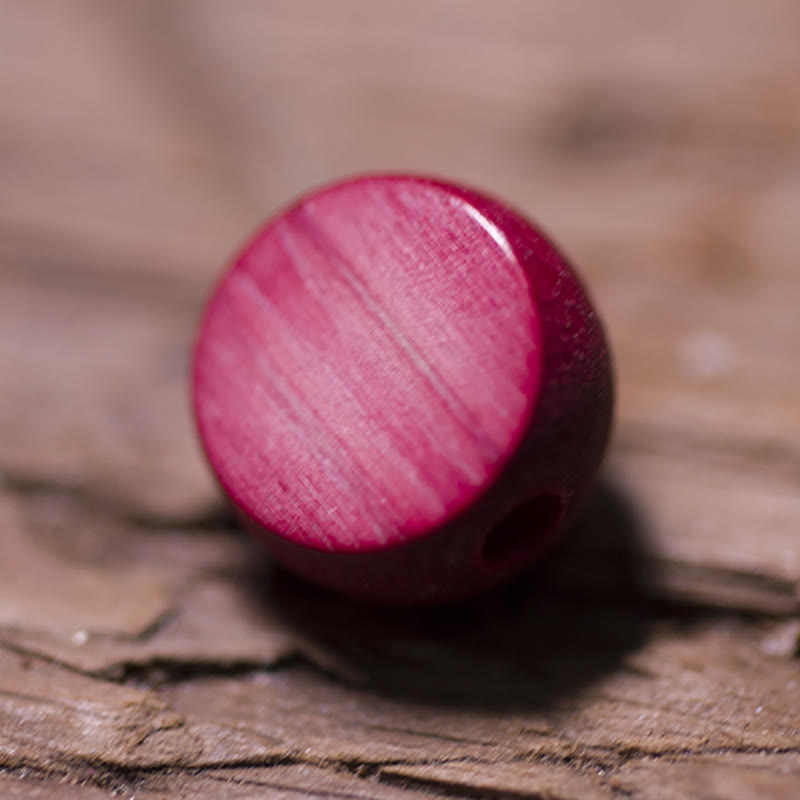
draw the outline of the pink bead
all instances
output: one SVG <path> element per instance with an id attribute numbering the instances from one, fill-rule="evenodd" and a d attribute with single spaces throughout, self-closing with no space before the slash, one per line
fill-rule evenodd
<path id="1" fill-rule="evenodd" d="M 194 410 L 207 458 L 245 526 L 292 572 L 355 597 L 394 604 L 428 603 L 466 596 L 503 580 L 542 555 L 588 489 L 606 447 L 612 414 L 613 388 L 610 359 L 602 327 L 577 277 L 546 238 L 526 220 L 496 201 L 462 187 L 417 177 L 379 176 L 343 182 L 310 195 L 265 226 L 239 255 L 213 294 L 201 326 L 194 359 Z"/>

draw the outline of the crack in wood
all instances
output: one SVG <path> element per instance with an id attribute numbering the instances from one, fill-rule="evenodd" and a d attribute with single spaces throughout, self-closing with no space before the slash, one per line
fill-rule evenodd
<path id="1" fill-rule="evenodd" d="M 221 661 L 209 659 L 188 661 L 179 659 L 155 658 L 139 662 L 123 662 L 108 668 L 96 670 L 85 670 L 31 648 L 19 646 L 7 641 L 0 640 L 0 649 L 26 658 L 35 659 L 76 675 L 113 684 L 133 686 L 146 689 L 156 689 L 208 678 L 248 678 L 260 674 L 273 674 L 277 672 L 302 668 L 311 670 L 329 680 L 347 685 L 339 674 L 325 669 L 299 652 L 285 654 L 271 661 L 245 660 Z"/>
<path id="2" fill-rule="evenodd" d="M 710 458 L 741 460 L 772 472 L 779 471 L 800 486 L 800 450 L 787 441 L 755 439 L 740 432 L 725 437 L 693 428 L 678 427 L 652 422 L 636 422 L 626 421 L 619 429 L 614 445 L 621 451 L 648 453 L 672 453 L 679 451 L 690 453 L 699 453 Z"/>
<path id="3" fill-rule="evenodd" d="M 0 465 L 0 489 L 24 498 L 35 498 L 49 496 L 65 498 L 96 514 L 101 514 L 108 519 L 151 531 L 212 532 L 216 534 L 224 530 L 239 530 L 238 525 L 233 514 L 220 502 L 209 509 L 191 516 L 173 517 L 145 513 L 127 503 L 124 499 L 98 491 L 89 485 L 67 481 L 51 476 L 38 476 Z"/>

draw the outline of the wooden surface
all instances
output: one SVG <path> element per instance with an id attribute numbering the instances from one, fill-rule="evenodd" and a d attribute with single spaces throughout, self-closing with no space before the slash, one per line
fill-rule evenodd
<path id="1" fill-rule="evenodd" d="M 0 777 L 2 796 L 41 798 L 341 797 L 660 798 L 796 798 L 800 793 L 800 363 L 799 359 L 800 213 L 800 6 L 790 0 L 742 4 L 705 0 L 669 4 L 420 0 L 104 2 L 4 3 L 0 4 Z M 198 309 L 225 259 L 266 215 L 318 182 L 369 169 L 433 172 L 474 184 L 508 199 L 541 223 L 580 267 L 607 322 L 616 357 L 620 396 L 614 451 L 582 520 L 551 559 L 507 588 L 458 608 L 401 614 L 356 607 L 274 572 L 228 519 L 199 454 L 187 412 L 185 363 Z"/>

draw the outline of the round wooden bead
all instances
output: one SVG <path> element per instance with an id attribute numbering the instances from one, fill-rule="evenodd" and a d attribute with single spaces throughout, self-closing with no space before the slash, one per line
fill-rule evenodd
<path id="1" fill-rule="evenodd" d="M 551 243 L 531 223 L 496 201 L 467 188 L 419 177 L 375 176 L 340 183 L 311 194 L 267 224 L 234 261 L 213 294 L 200 327 L 193 365 L 193 405 L 207 458 L 242 521 L 282 564 L 306 578 L 358 598 L 395 604 L 429 603 L 467 596 L 517 572 L 547 549 L 586 491 L 600 463 L 609 433 L 614 398 L 610 360 L 602 327 L 579 280 Z"/>

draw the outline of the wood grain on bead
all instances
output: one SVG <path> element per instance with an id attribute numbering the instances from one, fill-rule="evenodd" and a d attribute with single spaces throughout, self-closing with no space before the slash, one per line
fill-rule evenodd
<path id="1" fill-rule="evenodd" d="M 202 323 L 194 361 L 194 406 L 201 437 L 211 465 L 247 527 L 288 567 L 313 580 L 360 598 L 396 603 L 432 602 L 471 594 L 516 572 L 545 549 L 586 489 L 602 457 L 610 426 L 612 391 L 609 359 L 602 329 L 576 277 L 545 238 L 521 217 L 471 190 L 431 180 L 398 176 L 362 178 L 332 186 L 308 197 L 264 227 L 240 255 L 217 288 Z"/>

